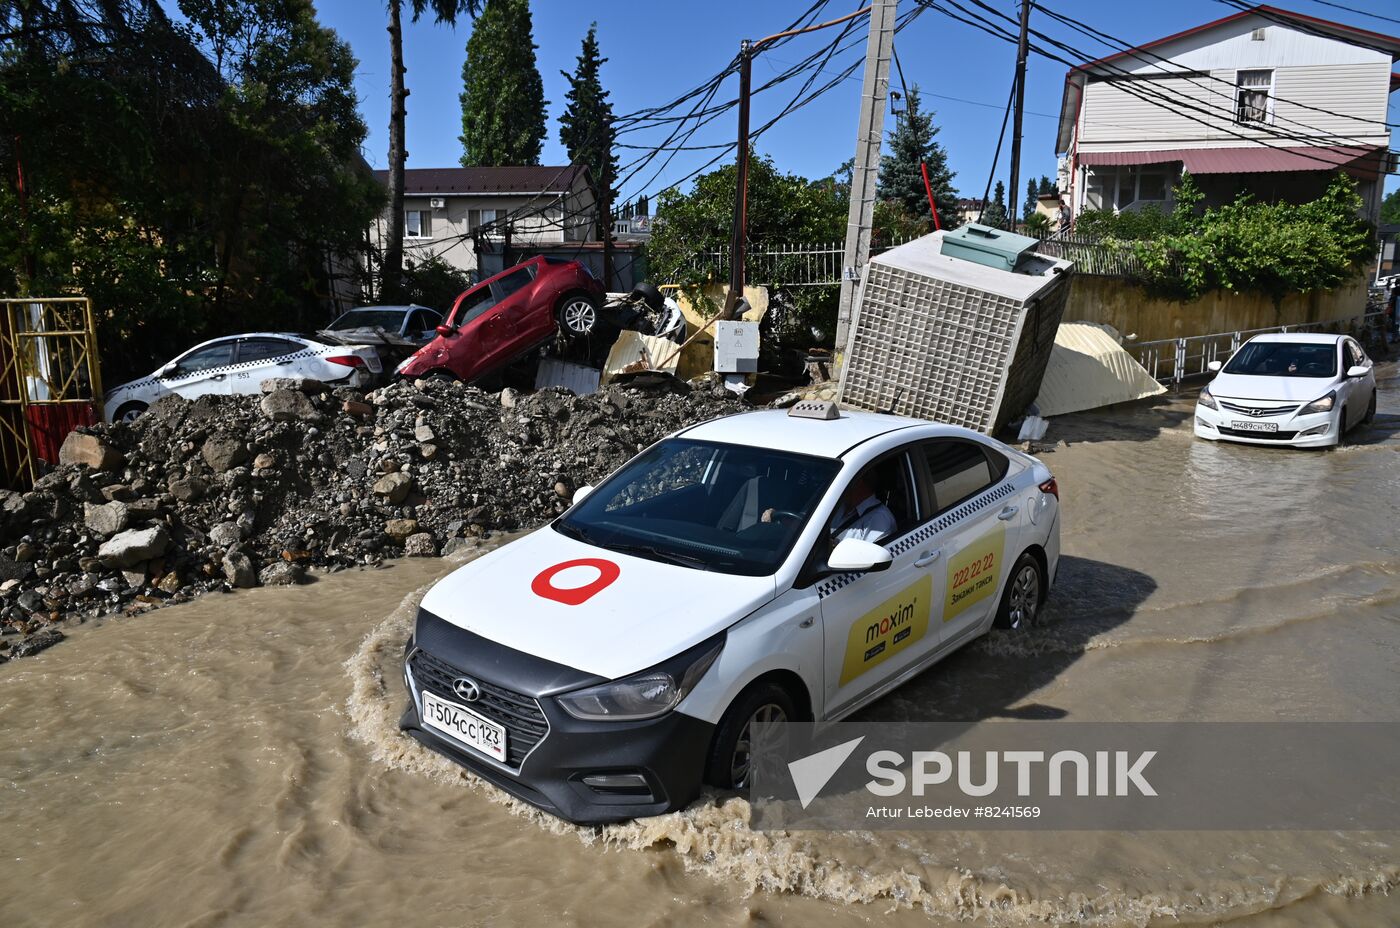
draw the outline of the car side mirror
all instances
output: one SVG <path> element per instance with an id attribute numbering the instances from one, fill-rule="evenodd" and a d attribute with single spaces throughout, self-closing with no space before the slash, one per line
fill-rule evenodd
<path id="1" fill-rule="evenodd" d="M 584 485 L 577 488 L 574 492 L 572 498 L 572 504 L 577 505 L 593 491 L 594 487 L 590 485 Z"/>
<path id="2" fill-rule="evenodd" d="M 170 362 L 160 369 L 157 376 L 161 378 L 168 378 L 177 375 L 180 370 L 178 363 L 174 362 Z"/>
<path id="3" fill-rule="evenodd" d="M 1347 369 L 1346 376 L 1351 379 L 1364 377 L 1368 371 L 1368 368 L 1363 365 L 1355 365 Z"/>
<path id="4" fill-rule="evenodd" d="M 1213 360 L 1207 363 L 1207 370 L 1214 373 L 1220 372 L 1223 367 L 1223 363 L 1218 360 Z"/>
<path id="5" fill-rule="evenodd" d="M 456 327 L 448 324 L 440 324 L 435 327 L 435 332 L 441 336 L 448 336 L 452 334 L 456 331 Z"/>
<path id="6" fill-rule="evenodd" d="M 868 541 L 852 538 L 848 538 L 839 542 L 832 551 L 827 564 L 829 570 L 838 572 L 859 571 L 879 571 L 887 569 L 891 566 L 893 558 L 889 551 L 880 545 Z"/>

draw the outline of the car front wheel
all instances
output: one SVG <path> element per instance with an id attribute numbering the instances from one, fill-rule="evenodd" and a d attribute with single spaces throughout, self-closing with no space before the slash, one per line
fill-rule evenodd
<path id="1" fill-rule="evenodd" d="M 557 311 L 557 320 L 560 328 L 568 338 L 584 338 L 592 333 L 598 322 L 598 306 L 591 298 L 583 294 L 570 294 L 561 301 Z"/>
<path id="2" fill-rule="evenodd" d="M 1038 623 L 1039 609 L 1044 597 L 1045 583 L 1039 562 L 1033 554 L 1026 552 L 1021 555 L 1014 565 L 994 621 L 995 627 L 1012 630 L 1022 630 Z"/>
<path id="3" fill-rule="evenodd" d="M 783 687 L 772 681 L 751 687 L 739 696 L 726 712 L 716 730 L 706 768 L 705 782 L 722 789 L 745 789 L 751 784 L 755 749 L 761 745 L 774 745 L 770 739 L 780 736 L 779 724 L 798 720 L 793 699 Z M 779 757 L 784 752 L 778 747 Z"/>

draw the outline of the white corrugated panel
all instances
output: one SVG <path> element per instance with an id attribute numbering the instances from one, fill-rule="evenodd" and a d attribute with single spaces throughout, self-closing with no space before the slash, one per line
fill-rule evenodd
<path id="1" fill-rule="evenodd" d="M 1118 333 L 1112 327 L 1085 322 L 1069 322 L 1060 324 L 1036 402 L 1040 416 L 1049 417 L 1157 395 L 1166 391 L 1118 342 Z"/>

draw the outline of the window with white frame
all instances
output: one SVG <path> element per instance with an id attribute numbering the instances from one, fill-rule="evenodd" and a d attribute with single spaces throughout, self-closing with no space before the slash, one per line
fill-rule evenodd
<path id="1" fill-rule="evenodd" d="M 1236 123 L 1272 123 L 1273 95 L 1273 70 L 1256 69 L 1237 71 L 1237 90 Z"/>
<path id="2" fill-rule="evenodd" d="M 431 238 L 431 210 L 406 210 L 404 232 L 405 238 Z"/>
<path id="3" fill-rule="evenodd" d="M 1106 166 L 1093 168 L 1087 178 L 1084 209 L 1107 210 L 1118 211 L 1166 202 L 1174 174 L 1166 164 Z"/>
<path id="4" fill-rule="evenodd" d="M 489 225 L 495 222 L 504 212 L 503 210 L 489 209 L 470 209 L 468 212 L 468 230 L 472 231 L 483 225 Z"/>

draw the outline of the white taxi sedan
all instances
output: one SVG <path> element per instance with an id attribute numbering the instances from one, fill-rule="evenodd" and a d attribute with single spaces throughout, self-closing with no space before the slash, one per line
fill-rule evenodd
<path id="1" fill-rule="evenodd" d="M 151 404 L 170 393 L 189 399 L 211 394 L 242 394 L 259 392 L 262 381 L 272 378 L 306 378 L 338 386 L 369 387 L 383 369 L 378 354 L 371 346 L 331 344 L 306 335 L 260 332 L 214 339 L 195 346 L 146 377 L 108 390 L 104 400 L 104 416 L 107 421 L 131 421 L 143 413 Z"/>
<path id="2" fill-rule="evenodd" d="M 1308 333 L 1281 333 L 1256 336 L 1242 345 L 1224 365 L 1213 361 L 1210 367 L 1218 375 L 1198 396 L 1194 426 L 1195 435 L 1203 439 L 1305 447 L 1338 446 L 1353 427 L 1373 420 L 1376 408 L 1376 386 L 1372 362 L 1358 343 L 1349 336 Z"/>
<path id="3" fill-rule="evenodd" d="M 1058 487 L 1046 465 L 985 436 L 953 426 L 804 402 L 789 413 L 764 411 L 722 418 L 680 431 L 643 452 L 593 489 L 581 488 L 571 509 L 547 527 L 483 556 L 437 583 L 424 598 L 405 655 L 405 681 L 410 697 L 400 725 L 409 735 L 528 802 L 579 823 L 618 820 L 681 808 L 697 796 L 703 781 L 724 789 L 747 785 L 753 731 L 777 720 L 833 722 L 868 704 L 996 625 L 1016 630 L 1034 623 L 1055 575 L 1060 552 Z"/>

